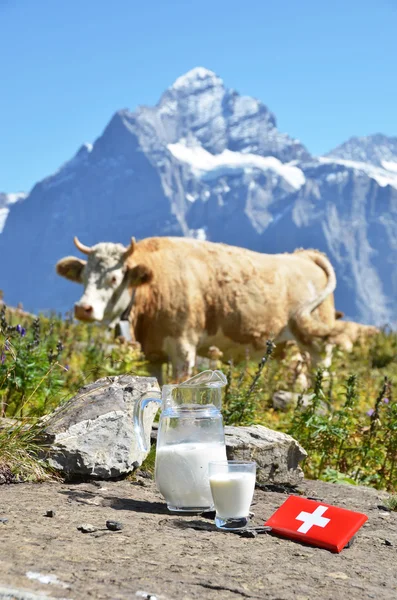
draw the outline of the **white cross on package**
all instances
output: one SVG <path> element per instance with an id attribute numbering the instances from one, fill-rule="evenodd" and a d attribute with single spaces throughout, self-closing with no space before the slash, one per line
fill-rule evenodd
<path id="1" fill-rule="evenodd" d="M 333 552 L 340 552 L 368 519 L 367 515 L 297 496 L 290 496 L 264 525 L 271 527 L 273 533 L 288 538 L 298 540 L 305 543 L 327 549 Z"/>

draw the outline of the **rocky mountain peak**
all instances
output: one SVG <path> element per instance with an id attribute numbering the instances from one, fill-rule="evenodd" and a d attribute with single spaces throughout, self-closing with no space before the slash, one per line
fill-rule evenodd
<path id="1" fill-rule="evenodd" d="M 193 93 L 209 87 L 223 87 L 223 80 L 212 71 L 202 67 L 197 67 L 192 69 L 185 74 L 177 78 L 170 89 L 178 92 L 179 93 Z"/>
<path id="2" fill-rule="evenodd" d="M 310 155 L 300 142 L 277 130 L 276 118 L 264 103 L 250 96 L 242 96 L 235 90 L 225 87 L 223 80 L 215 73 L 203 67 L 196 67 L 176 80 L 161 97 L 155 108 L 140 107 L 136 114 L 138 119 L 153 124 L 158 136 L 163 137 L 165 144 L 172 144 L 193 136 L 204 149 L 212 154 L 219 154 L 226 150 L 247 153 L 254 153 L 264 156 L 274 156 L 284 162 L 295 160 L 309 159 Z"/>
<path id="3" fill-rule="evenodd" d="M 367 163 L 393 171 L 397 171 L 397 137 L 389 137 L 383 134 L 378 133 L 369 136 L 353 137 L 344 143 L 329 152 L 326 156 L 328 157 Z"/>

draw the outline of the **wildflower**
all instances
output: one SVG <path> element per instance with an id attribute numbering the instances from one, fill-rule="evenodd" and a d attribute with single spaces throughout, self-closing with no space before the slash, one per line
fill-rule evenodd
<path id="1" fill-rule="evenodd" d="M 374 415 L 375 410 L 371 408 L 372 409 L 370 409 L 365 413 L 370 417 L 372 417 L 373 413 Z"/>
<path id="2" fill-rule="evenodd" d="M 389 402 L 389 398 L 384 398 L 383 401 L 383 403 L 388 404 Z"/>
<path id="3" fill-rule="evenodd" d="M 68 364 L 64 365 L 64 367 L 65 371 L 69 371 L 69 367 L 70 368 Z"/>
<path id="4" fill-rule="evenodd" d="M 22 326 L 20 333 L 21 337 L 25 337 L 26 333 L 26 329 L 23 327 Z"/>
<path id="5" fill-rule="evenodd" d="M 17 329 L 15 330 L 19 333 L 21 333 L 22 328 L 20 324 L 18 324 L 15 329 Z"/>
<path id="6" fill-rule="evenodd" d="M 4 347 L 4 351 L 8 351 L 10 350 L 10 346 L 8 341 L 5 341 Z"/>
<path id="7" fill-rule="evenodd" d="M 3 352 L 2 351 L 0 358 L 1 365 L 2 364 L 4 364 L 6 357 L 5 353 Z"/>

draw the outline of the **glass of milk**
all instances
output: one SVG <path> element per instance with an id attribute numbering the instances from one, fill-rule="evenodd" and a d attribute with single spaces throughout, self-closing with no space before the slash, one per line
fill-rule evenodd
<path id="1" fill-rule="evenodd" d="M 226 530 L 235 530 L 243 528 L 248 524 L 250 507 L 253 497 L 255 487 L 256 473 L 256 461 L 211 461 L 209 464 L 209 478 L 210 486 L 213 502 L 216 512 L 216 516 L 215 523 L 218 528 Z"/>

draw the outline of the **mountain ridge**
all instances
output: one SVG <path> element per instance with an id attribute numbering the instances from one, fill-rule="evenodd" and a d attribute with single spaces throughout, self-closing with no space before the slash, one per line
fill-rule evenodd
<path id="1" fill-rule="evenodd" d="M 1 286 L 8 301 L 14 304 L 20 301 L 30 310 L 53 309 L 66 311 L 80 294 L 76 287 L 54 275 L 54 264 L 62 256 L 73 252 L 72 236 L 77 235 L 88 245 L 104 240 L 117 242 L 155 235 L 181 235 L 224 242 L 264 252 L 292 251 L 297 247 L 317 247 L 328 254 L 336 269 L 338 280 L 336 299 L 338 307 L 351 318 L 380 325 L 397 322 L 393 299 L 397 292 L 397 170 L 393 170 L 394 138 L 375 136 L 372 142 L 366 136 L 363 153 L 371 162 L 360 162 L 359 138 L 352 138 L 323 157 L 313 157 L 300 141 L 278 131 L 276 118 L 263 102 L 226 88 L 221 78 L 208 69 L 196 68 L 181 76 L 163 93 L 155 106 L 116 111 L 94 144 L 83 144 L 72 158 L 53 174 L 36 184 L 24 201 L 12 205 L 0 237 L 0 252 L 7 252 L 8 260 L 0 265 Z M 15 277 L 17 272 L 26 272 L 23 279 Z"/>

